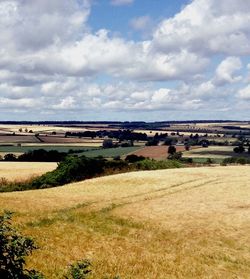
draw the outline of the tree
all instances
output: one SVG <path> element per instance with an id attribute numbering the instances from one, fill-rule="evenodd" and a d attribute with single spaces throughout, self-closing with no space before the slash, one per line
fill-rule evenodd
<path id="1" fill-rule="evenodd" d="M 11 153 L 8 154 L 7 153 L 4 157 L 4 160 L 7 161 L 16 161 L 17 160 L 16 155 L 15 155 Z"/>
<path id="2" fill-rule="evenodd" d="M 176 153 L 176 147 L 172 145 L 170 145 L 168 149 L 168 154 L 174 155 L 172 154 Z"/>
<path id="3" fill-rule="evenodd" d="M 103 142 L 103 146 L 102 144 L 103 148 L 112 148 L 113 147 L 113 143 L 112 139 L 104 139 Z"/>
<path id="4" fill-rule="evenodd" d="M 40 279 L 44 278 L 41 273 L 34 270 L 28 270 L 24 268 L 25 262 L 25 257 L 31 254 L 34 249 L 37 249 L 32 239 L 28 237 L 25 237 L 20 234 L 12 227 L 10 222 L 12 214 L 11 212 L 6 212 L 2 215 L 0 215 L 0 278 L 7 279 Z"/>
<path id="5" fill-rule="evenodd" d="M 241 146 L 238 146 L 233 149 L 235 153 L 243 153 L 245 150 L 243 145 L 239 145 Z"/>

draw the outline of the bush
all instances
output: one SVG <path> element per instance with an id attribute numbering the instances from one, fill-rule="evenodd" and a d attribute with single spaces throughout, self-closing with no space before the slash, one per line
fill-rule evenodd
<path id="1" fill-rule="evenodd" d="M 8 154 L 7 153 L 4 157 L 4 160 L 7 161 L 16 161 L 17 159 L 16 155 L 15 155 L 11 153 Z"/>
<path id="2" fill-rule="evenodd" d="M 206 162 L 208 164 L 212 164 L 213 162 L 211 158 L 208 158 Z"/>
<path id="3" fill-rule="evenodd" d="M 193 162 L 193 158 L 182 158 L 184 157 L 180 158 L 180 161 L 184 163 L 192 164 Z"/>
<path id="4" fill-rule="evenodd" d="M 65 184 L 86 179 L 91 178 L 100 174 L 104 171 L 105 160 L 99 159 L 88 158 L 84 156 L 79 157 L 75 157 L 67 156 L 65 160 L 59 163 L 57 169 L 51 172 L 49 172 L 34 180 L 32 183 L 33 188 L 44 188 L 62 185 Z"/>
<path id="5" fill-rule="evenodd" d="M 137 169 L 142 170 L 150 170 L 165 169 L 178 168 L 182 167 L 182 164 L 179 162 L 174 160 L 158 161 L 150 159 L 146 159 L 144 160 L 136 163 L 136 165 Z"/>
<path id="6" fill-rule="evenodd" d="M 245 150 L 243 146 L 244 145 L 241 145 L 236 147 L 232 150 L 236 153 L 243 153 Z"/>
<path id="7" fill-rule="evenodd" d="M 127 155 L 125 159 L 125 161 L 128 161 L 129 163 L 133 163 L 147 159 L 143 156 L 138 156 L 134 154 L 130 154 L 132 155 Z"/>
<path id="8" fill-rule="evenodd" d="M 243 165 L 246 164 L 250 164 L 250 159 L 249 159 L 242 157 L 232 157 L 224 159 L 222 163 L 225 164 L 239 164 Z"/>
<path id="9" fill-rule="evenodd" d="M 176 147 L 172 145 L 170 145 L 168 149 L 168 154 L 174 155 L 172 154 L 176 153 Z"/>
<path id="10" fill-rule="evenodd" d="M 67 279 L 83 279 L 88 278 L 88 275 L 92 272 L 91 267 L 91 263 L 87 260 L 83 260 L 71 265 L 67 274 L 65 277 Z"/>
<path id="11" fill-rule="evenodd" d="M 182 152 L 175 152 L 177 153 L 170 154 L 168 157 L 168 159 L 173 160 L 180 160 L 182 157 Z"/>
<path id="12" fill-rule="evenodd" d="M 144 145 L 149 146 L 157 146 L 159 144 L 159 140 L 158 140 L 154 138 L 149 140 L 148 140 L 146 144 Z"/>
<path id="13" fill-rule="evenodd" d="M 41 273 L 34 270 L 28 270 L 24 268 L 25 264 L 25 257 L 31 254 L 33 250 L 37 248 L 31 238 L 22 236 L 13 228 L 12 228 L 10 220 L 11 220 L 12 213 L 6 212 L 2 215 L 0 215 L 0 278 L 7 279 L 40 279 L 44 278 Z"/>

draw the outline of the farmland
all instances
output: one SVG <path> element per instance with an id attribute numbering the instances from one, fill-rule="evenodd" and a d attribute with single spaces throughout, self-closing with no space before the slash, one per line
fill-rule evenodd
<path id="1" fill-rule="evenodd" d="M 18 180 L 18 181 L 30 179 L 30 178 L 41 175 L 49 171 L 51 171 L 55 169 L 57 165 L 56 163 L 32 162 L 33 163 L 25 162 L 0 162 L 0 176 L 1 180 L 3 178 L 7 180 L 8 181 L 13 181 Z"/>
<path id="2" fill-rule="evenodd" d="M 61 278 L 65 268 L 74 261 L 84 258 L 90 259 L 93 265 L 93 278 L 101 278 L 105 273 L 108 277 L 118 275 L 122 278 L 235 278 L 235 274 L 240 278 L 247 278 L 250 272 L 250 229 L 249 225 L 250 219 L 249 209 L 250 191 L 248 183 L 250 178 L 249 167 L 211 167 L 139 172 L 109 176 L 72 184 L 57 188 L 24 192 L 0 194 L 0 208 L 16 211 L 15 223 L 23 233 L 33 236 L 40 247 L 28 261 L 28 266 L 42 271 L 50 278 Z"/>
<path id="3" fill-rule="evenodd" d="M 147 146 L 134 152 L 132 153 L 138 156 L 142 156 L 151 158 L 155 159 L 159 159 L 163 160 L 167 158 L 168 152 L 167 154 L 168 147 L 166 146 Z M 184 147 L 184 146 L 180 147 L 177 147 L 177 152 L 180 151 L 182 151 L 181 152 L 185 150 Z"/>

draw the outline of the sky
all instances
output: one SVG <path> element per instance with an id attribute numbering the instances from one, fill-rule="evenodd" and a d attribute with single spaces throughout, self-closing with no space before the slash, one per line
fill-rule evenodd
<path id="1" fill-rule="evenodd" d="M 231 119 L 232 120 L 250 120 L 250 0 L 92 0 L 0 0 L 0 120 L 21 120 L 40 121 L 45 120 L 146 121 Z"/>

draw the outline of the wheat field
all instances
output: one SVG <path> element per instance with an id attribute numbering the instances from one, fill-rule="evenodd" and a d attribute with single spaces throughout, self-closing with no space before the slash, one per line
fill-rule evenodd
<path id="1" fill-rule="evenodd" d="M 70 263 L 85 258 L 89 259 L 92 263 L 93 271 L 92 278 L 112 278 L 118 274 L 121 278 L 219 278 L 250 278 L 250 166 L 191 168 L 180 169 L 138 172 L 115 175 L 93 179 L 56 188 L 32 191 L 0 194 L 0 206 L 1 210 L 7 209 L 15 212 L 14 223 L 24 234 L 32 236 L 40 248 L 28 259 L 28 267 L 40 270 L 49 278 L 63 278 L 64 271 Z"/>
<path id="2" fill-rule="evenodd" d="M 33 177 L 41 175 L 49 171 L 53 170 L 57 167 L 57 163 L 37 162 L 0 162 L 0 178 L 3 178 L 9 181 L 13 181 L 17 180 L 18 181 L 27 180 Z"/>

